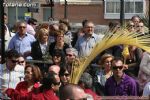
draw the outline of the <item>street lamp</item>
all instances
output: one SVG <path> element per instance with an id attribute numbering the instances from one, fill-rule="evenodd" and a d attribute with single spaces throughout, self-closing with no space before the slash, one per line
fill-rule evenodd
<path id="1" fill-rule="evenodd" d="M 48 5 L 50 6 L 50 12 L 51 10 L 50 14 L 50 17 L 53 18 L 53 11 L 54 1 L 52 0 L 45 0 Z"/>
<path id="2" fill-rule="evenodd" d="M 4 28 L 4 7 L 3 6 L 4 0 L 0 0 L 0 13 L 1 11 L 0 16 L 0 20 L 1 18 L 0 23 L 0 32 L 1 42 L 0 40 L 1 44 L 1 48 L 0 46 L 1 50 L 1 52 L 0 50 L 1 54 L 2 58 L 1 56 L 2 60 L 1 58 L 2 65 L 4 63 L 5 59 L 5 41 Z"/>
<path id="3" fill-rule="evenodd" d="M 124 0 L 120 0 L 120 23 L 122 27 L 124 23 L 123 24 L 124 20 Z"/>
<path id="4" fill-rule="evenodd" d="M 67 19 L 67 0 L 65 0 L 64 7 L 64 18 Z"/>

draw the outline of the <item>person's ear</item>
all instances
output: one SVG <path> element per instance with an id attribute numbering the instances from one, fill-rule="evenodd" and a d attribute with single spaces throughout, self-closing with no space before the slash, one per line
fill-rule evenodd
<path id="1" fill-rule="evenodd" d="M 53 84 L 52 84 L 51 87 L 53 90 L 55 85 Z"/>

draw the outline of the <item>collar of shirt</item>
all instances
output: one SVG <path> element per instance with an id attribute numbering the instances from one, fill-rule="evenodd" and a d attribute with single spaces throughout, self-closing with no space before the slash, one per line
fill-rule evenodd
<path id="1" fill-rule="evenodd" d="M 93 32 L 90 38 L 95 38 L 96 34 L 94 33 Z M 86 34 L 82 37 L 85 37 L 86 39 Z"/>
<path id="2" fill-rule="evenodd" d="M 20 65 L 17 64 L 14 68 L 15 69 L 11 70 L 12 71 L 19 71 L 24 70 L 24 67 Z M 6 66 L 6 63 L 2 65 L 3 71 L 10 71 Z"/>
<path id="3" fill-rule="evenodd" d="M 16 35 L 18 38 L 20 38 L 18 31 Z M 27 31 L 24 35 L 24 37 L 28 35 Z"/>
<path id="4" fill-rule="evenodd" d="M 126 74 L 124 72 L 121 78 L 121 81 L 124 81 L 126 76 Z M 113 79 L 117 82 L 115 79 L 114 75 L 113 74 Z"/>

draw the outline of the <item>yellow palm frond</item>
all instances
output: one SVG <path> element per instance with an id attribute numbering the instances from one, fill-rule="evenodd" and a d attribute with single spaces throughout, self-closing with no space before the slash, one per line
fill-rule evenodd
<path id="1" fill-rule="evenodd" d="M 141 36 L 140 37 L 138 33 L 133 33 L 126 31 L 128 30 L 122 29 L 113 34 L 106 34 L 101 41 L 98 42 L 91 52 L 91 53 L 88 57 L 80 59 L 80 61 L 78 65 L 79 66 L 74 66 L 73 71 L 72 69 L 72 74 L 70 82 L 71 83 L 77 84 L 80 78 L 80 77 L 84 71 L 93 59 L 99 54 L 103 51 L 113 46 L 121 44 L 128 45 L 132 45 L 143 49 L 147 51 L 148 52 L 150 52 L 150 35 L 145 35 Z"/>

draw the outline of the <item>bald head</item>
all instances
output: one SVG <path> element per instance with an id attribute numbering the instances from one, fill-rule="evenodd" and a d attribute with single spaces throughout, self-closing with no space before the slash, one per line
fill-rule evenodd
<path id="1" fill-rule="evenodd" d="M 82 88 L 77 85 L 71 84 L 67 84 L 69 85 L 65 85 L 62 90 L 60 94 L 64 94 L 60 97 L 62 99 L 60 100 L 74 99 L 79 99 L 86 98 L 87 95 L 86 94 Z"/>
<path id="2" fill-rule="evenodd" d="M 58 65 L 51 65 L 48 70 L 48 72 L 56 72 L 54 73 L 59 74 L 60 68 Z"/>

